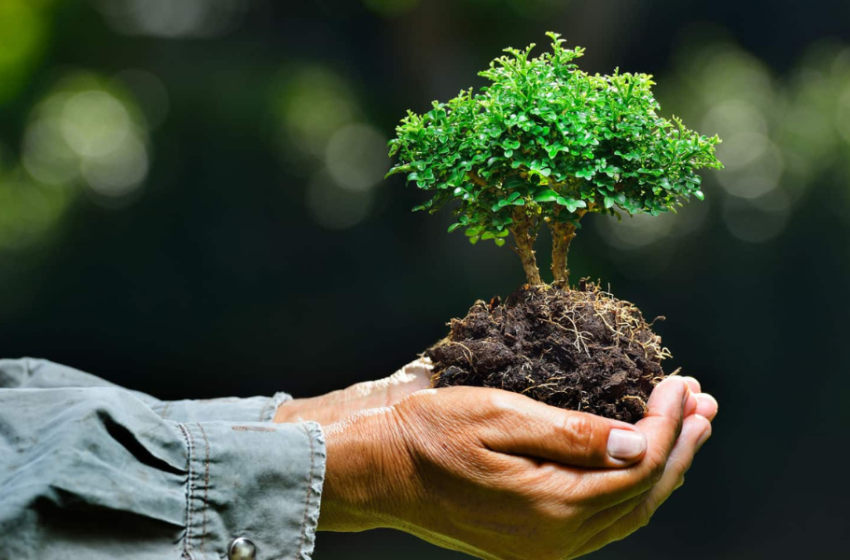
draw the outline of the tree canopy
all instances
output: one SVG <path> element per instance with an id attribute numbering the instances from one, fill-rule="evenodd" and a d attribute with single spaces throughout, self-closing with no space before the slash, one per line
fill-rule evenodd
<path id="1" fill-rule="evenodd" d="M 540 283 L 531 247 L 542 223 L 547 223 L 555 236 L 552 268 L 556 280 L 567 281 L 566 253 L 580 219 L 587 213 L 647 213 L 655 215 L 672 210 L 691 196 L 702 199 L 700 168 L 721 168 L 714 152 L 720 138 L 702 136 L 686 128 L 679 118 L 666 119 L 657 115 L 660 108 L 650 89 L 654 84 L 650 75 L 615 72 L 611 75 L 591 75 L 580 70 L 574 61 L 585 53 L 583 48 L 566 49 L 558 33 L 550 33 L 552 50 L 531 58 L 533 44 L 523 50 L 509 48 L 480 75 L 491 83 L 477 91 L 467 90 L 445 103 L 434 101 L 431 110 L 421 115 L 410 111 L 397 128 L 397 137 L 390 141 L 390 155 L 399 159 L 387 176 L 404 172 L 408 181 L 433 194 L 430 200 L 414 209 L 434 212 L 454 201 L 460 202 L 454 210 L 458 220 L 448 230 L 464 229 L 471 243 L 491 239 L 501 246 L 512 231 L 530 283 Z"/>

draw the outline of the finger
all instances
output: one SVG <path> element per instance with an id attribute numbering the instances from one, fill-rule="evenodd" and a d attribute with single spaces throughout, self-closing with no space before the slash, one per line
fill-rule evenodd
<path id="1" fill-rule="evenodd" d="M 431 380 L 433 365 L 429 359 L 422 358 L 409 363 L 389 377 L 375 382 L 379 389 L 383 389 L 386 394 L 385 406 L 390 406 L 398 402 L 405 397 L 417 391 L 432 387 Z"/>
<path id="2" fill-rule="evenodd" d="M 600 512 L 587 520 L 582 527 L 590 534 L 595 534 L 612 525 L 626 515 L 630 513 L 650 496 L 654 496 L 658 491 L 659 485 L 663 486 L 671 476 L 674 469 L 679 469 L 682 475 L 689 469 L 694 454 L 711 434 L 711 427 L 706 418 L 697 417 L 685 419 L 682 432 L 676 443 L 665 468 L 664 474 L 658 484 L 651 489 L 635 497 Z M 683 478 L 678 482 L 681 484 Z"/>
<path id="3" fill-rule="evenodd" d="M 652 488 L 662 476 L 670 454 L 681 431 L 686 404 L 693 398 L 687 383 L 680 378 L 672 377 L 664 380 L 655 387 L 647 404 L 648 412 L 644 418 L 635 425 L 646 437 L 648 443 L 646 453 L 640 462 L 627 469 L 610 472 L 587 473 L 583 497 L 594 504 L 600 510 L 628 500 Z"/>
<path id="4" fill-rule="evenodd" d="M 688 394 L 686 397 L 685 403 L 683 411 L 683 418 L 686 418 L 691 415 L 697 413 L 698 406 L 698 402 L 696 394 L 695 394 L 688 389 Z"/>
<path id="5" fill-rule="evenodd" d="M 684 376 L 680 377 L 687 382 L 692 393 L 698 393 L 702 392 L 701 385 L 699 381 L 695 378 L 691 376 Z"/>
<path id="6" fill-rule="evenodd" d="M 627 466 L 640 459 L 644 455 L 647 443 L 644 434 L 633 425 L 586 413 L 564 410 L 544 404 L 518 394 L 493 389 L 489 403 L 495 413 L 495 420 L 488 419 L 488 424 L 481 433 L 483 442 L 490 450 L 505 454 L 518 455 L 551 461 L 564 465 L 589 468 L 615 468 Z"/>
<path id="7" fill-rule="evenodd" d="M 361 382 L 347 388 L 316 397 L 291 401 L 279 407 L 274 419 L 275 422 L 286 422 L 312 420 L 324 425 L 334 423 L 361 411 L 393 405 L 405 397 L 417 391 L 431 387 L 431 375 L 432 365 L 428 359 L 420 359 L 408 364 L 390 376 L 376 381 Z"/>
<path id="8" fill-rule="evenodd" d="M 719 405 L 714 397 L 707 393 L 700 393 L 696 395 L 697 401 L 697 409 L 696 413 L 706 418 L 710 421 L 713 421 L 717 414 Z"/>
<path id="9" fill-rule="evenodd" d="M 633 500 L 615 507 L 610 511 L 598 514 L 586 522 L 585 526 L 591 534 L 598 530 L 574 555 L 579 556 L 592 552 L 610 543 L 624 538 L 647 524 L 654 513 L 684 481 L 684 475 L 690 467 L 694 457 L 700 446 L 711 434 L 711 424 L 705 417 L 694 415 L 685 420 L 682 432 L 670 456 L 662 476 L 658 483 L 637 503 Z"/>
<path id="10" fill-rule="evenodd" d="M 361 382 L 350 387 L 343 391 L 342 400 L 353 405 L 357 409 L 361 409 L 392 405 L 409 395 L 419 390 L 432 387 L 430 380 L 433 366 L 428 359 L 418 359 L 406 365 L 388 377 L 374 381 Z"/>

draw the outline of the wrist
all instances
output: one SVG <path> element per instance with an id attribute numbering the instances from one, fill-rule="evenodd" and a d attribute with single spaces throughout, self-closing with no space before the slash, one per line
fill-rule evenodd
<path id="1" fill-rule="evenodd" d="M 409 493 L 404 482 L 410 480 L 411 468 L 406 452 L 399 443 L 391 408 L 374 409 L 343 422 L 336 423 L 326 428 L 327 463 L 318 530 L 323 531 L 356 532 L 377 528 L 390 528 L 396 526 L 394 513 L 401 503 L 406 503 L 403 497 Z"/>
<path id="2" fill-rule="evenodd" d="M 305 399 L 293 399 L 280 404 L 277 408 L 273 418 L 273 423 L 284 423 L 297 422 L 303 419 L 303 411 L 309 407 L 314 398 L 309 398 Z"/>

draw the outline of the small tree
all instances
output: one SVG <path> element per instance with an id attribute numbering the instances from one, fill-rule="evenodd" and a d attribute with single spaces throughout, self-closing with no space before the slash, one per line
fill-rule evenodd
<path id="1" fill-rule="evenodd" d="M 509 54 L 496 59 L 480 75 L 492 82 L 477 93 L 467 89 L 447 103 L 433 102 L 433 109 L 422 115 L 410 111 L 397 128 L 397 138 L 390 141 L 390 156 L 397 155 L 400 162 L 387 175 L 402 173 L 420 188 L 434 193 L 430 200 L 414 209 L 435 212 L 453 200 L 461 203 L 454 211 L 458 218 L 448 231 L 464 228 L 471 243 L 491 239 L 500 247 L 512 233 L 529 285 L 542 284 L 533 246 L 542 223 L 547 224 L 553 235 L 552 270 L 556 283 L 569 287 L 567 254 L 581 218 L 590 213 L 607 213 L 621 217 L 620 212 L 657 214 L 673 210 L 692 195 L 703 200 L 697 168 L 722 168 L 714 153 L 720 138 L 702 136 L 687 129 L 677 117 L 672 122 L 655 114 L 660 108 L 651 91 L 651 75 L 614 72 L 611 76 L 590 75 L 579 70 L 573 61 L 583 55 L 584 48 L 565 49 L 558 33 L 547 33 L 552 40 L 552 51 L 531 59 L 533 44 L 524 50 L 504 49 Z"/>

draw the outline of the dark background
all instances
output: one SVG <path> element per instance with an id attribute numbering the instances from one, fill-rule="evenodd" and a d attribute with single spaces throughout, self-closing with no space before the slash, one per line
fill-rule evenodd
<path id="1" fill-rule="evenodd" d="M 445 333 L 445 323 L 478 299 L 507 294 L 523 281 L 518 259 L 506 248 L 467 244 L 461 234 L 446 235 L 450 217 L 409 213 L 421 197 L 398 178 L 381 179 L 389 165 L 384 144 L 406 109 L 426 110 L 430 102 L 483 83 L 476 75 L 505 46 L 546 45 L 545 30 L 555 30 L 588 50 L 581 67 L 592 72 L 639 71 L 656 74 L 663 114 L 680 114 L 691 128 L 725 138 L 718 153 L 728 169 L 706 175 L 706 202 L 687 207 L 678 215 L 616 222 L 590 217 L 571 251 L 573 274 L 602 279 L 620 297 L 639 303 L 647 316 L 667 315 L 657 329 L 675 356 L 668 365 L 698 377 L 721 404 L 714 437 L 701 453 L 684 486 L 641 532 L 594 555 L 599 559 L 844 558 L 850 548 L 847 471 L 850 388 L 847 352 L 850 227 L 850 3 L 842 0 L 786 1 L 325 0 L 304 3 L 230 0 L 0 0 L 0 355 L 45 357 L 166 398 L 269 394 L 280 389 L 305 397 L 391 373 Z M 383 531 L 356 535 L 320 534 L 315 558 L 460 558 L 400 533 Z M 543 239 L 540 268 L 549 268 Z"/>

